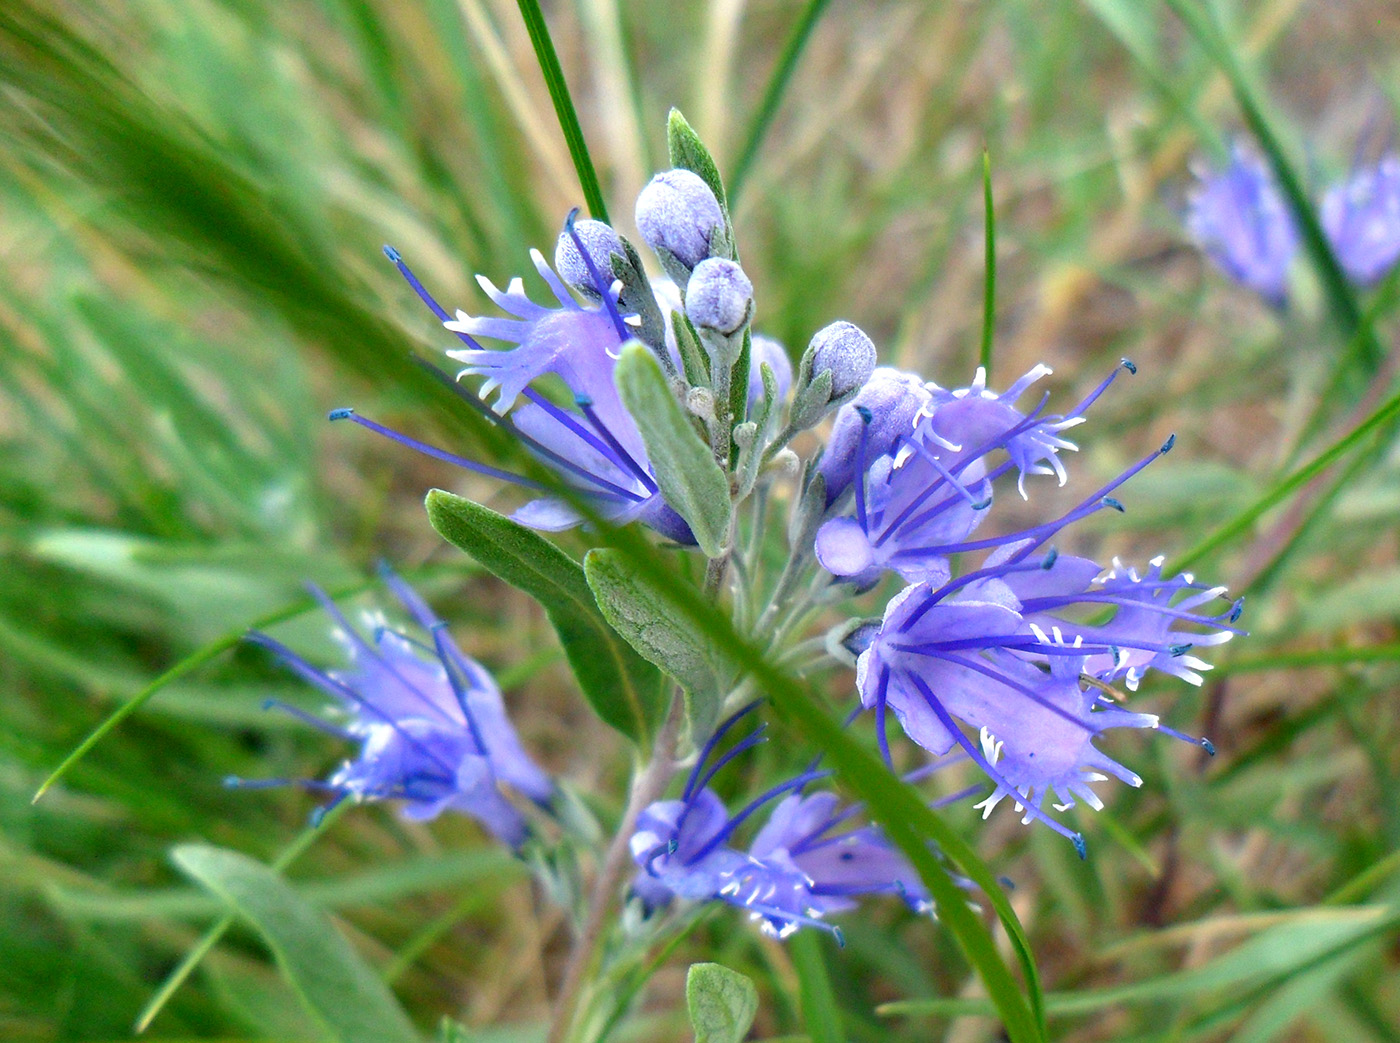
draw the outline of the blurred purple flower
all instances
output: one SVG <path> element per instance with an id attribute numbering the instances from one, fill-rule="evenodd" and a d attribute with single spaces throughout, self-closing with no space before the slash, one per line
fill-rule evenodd
<path id="1" fill-rule="evenodd" d="M 527 836 L 526 820 L 500 789 L 502 781 L 539 804 L 550 800 L 553 784 L 524 750 L 508 717 L 500 691 L 488 671 L 461 651 L 423 600 L 386 567 L 382 577 L 401 603 L 427 633 L 427 641 L 401 633 L 372 618 L 373 640 L 368 642 L 319 588 L 311 588 L 337 626 L 333 634 L 345 650 L 349 663 L 346 669 L 322 671 L 265 633 L 251 632 L 247 639 L 271 650 L 296 674 L 335 698 L 343 723 L 332 723 L 275 700 L 269 703 L 326 732 L 360 745 L 359 753 L 323 782 L 302 782 L 305 787 L 335 794 L 333 804 L 347 798 L 357 801 L 401 800 L 404 817 L 423 821 L 450 809 L 474 817 L 503 842 L 517 848 Z M 235 779 L 230 784 L 244 786 L 281 785 L 281 780 L 245 782 Z"/>
<path id="2" fill-rule="evenodd" d="M 1231 148 L 1231 163 L 1221 171 L 1198 170 L 1198 184 L 1190 200 L 1186 218 L 1187 229 L 1197 243 L 1228 276 L 1280 307 L 1287 298 L 1287 274 L 1299 241 L 1296 225 L 1265 161 L 1238 143 Z"/>
<path id="3" fill-rule="evenodd" d="M 1376 165 L 1355 170 L 1347 180 L 1327 190 L 1321 202 L 1320 216 L 1324 230 L 1342 268 L 1352 282 L 1363 287 L 1375 284 L 1389 272 L 1400 258 L 1400 156 L 1393 153 L 1383 157 Z"/>

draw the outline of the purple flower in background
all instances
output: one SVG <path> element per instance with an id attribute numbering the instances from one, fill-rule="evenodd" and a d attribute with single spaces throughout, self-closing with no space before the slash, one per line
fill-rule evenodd
<path id="1" fill-rule="evenodd" d="M 1238 143 L 1232 147 L 1230 164 L 1221 171 L 1198 171 L 1199 184 L 1191 197 L 1186 217 L 1187 228 L 1197 243 L 1228 276 L 1280 307 L 1287 298 L 1287 274 L 1299 241 L 1296 225 L 1265 161 Z"/>
<path id="2" fill-rule="evenodd" d="M 638 520 L 678 543 L 694 544 L 694 537 L 685 521 L 663 500 L 635 423 L 618 398 L 612 375 L 621 346 L 632 337 L 629 319 L 619 312 L 617 283 L 603 276 L 601 268 L 581 238 L 576 238 L 570 268 L 585 268 L 594 275 L 599 304 L 580 304 L 537 251 L 531 251 L 535 266 L 553 294 L 555 307 L 531 302 L 518 277 L 503 292 L 480 276 L 481 286 L 496 305 L 513 317 L 474 317 L 459 311 L 455 319 L 442 308 L 390 247 L 385 252 L 417 294 L 467 348 L 448 354 L 465 365 L 459 376 L 486 377 L 479 396 L 439 374 L 470 406 L 512 433 L 599 514 L 618 525 Z M 331 420 L 348 419 L 430 456 L 533 490 L 549 492 L 542 484 L 411 439 L 344 408 L 331 413 Z M 568 499 L 546 495 L 527 504 L 511 515 L 517 521 L 536 529 L 555 531 L 577 526 L 584 519 Z M 549 373 L 559 377 L 575 396 L 575 409 L 563 408 L 533 388 L 531 382 Z M 479 336 L 516 345 L 502 350 L 486 349 L 475 339 Z M 495 408 L 487 408 L 483 398 L 495 393 Z M 589 236 L 607 246 L 607 236 Z M 566 234 L 577 236 L 566 223 Z"/>
<path id="3" fill-rule="evenodd" d="M 1386 275 L 1400 259 L 1400 157 L 1393 153 L 1385 156 L 1374 166 L 1355 170 L 1347 180 L 1327 190 L 1322 199 L 1320 211 L 1321 222 L 1332 249 L 1348 278 L 1362 287 L 1373 285 Z"/>
<path id="4" fill-rule="evenodd" d="M 336 625 L 335 636 L 345 649 L 349 665 L 345 669 L 321 671 L 271 637 L 254 631 L 247 639 L 273 651 L 293 672 L 335 698 L 342 722 L 332 723 L 275 700 L 269 703 L 326 732 L 360 745 L 359 753 L 323 782 L 302 782 L 304 786 L 334 794 L 333 804 L 347 798 L 358 801 L 401 800 L 404 817 L 423 821 L 450 809 L 474 817 L 502 841 L 516 848 L 527 838 L 526 820 L 500 789 L 502 781 L 539 804 L 548 801 L 554 789 L 549 779 L 524 750 L 508 718 L 501 694 L 489 672 L 459 649 L 424 601 L 386 567 L 382 577 L 401 603 L 427 633 L 426 640 L 401 633 L 371 617 L 373 639 L 367 641 L 320 589 L 311 588 Z M 282 784 L 280 780 L 246 782 L 234 779 L 229 783 L 244 787 Z"/>
<path id="5" fill-rule="evenodd" d="M 910 582 L 942 583 L 948 576 L 948 555 L 971 548 L 967 539 L 984 518 L 993 500 L 993 483 L 1014 470 L 1022 497 L 1027 474 L 1055 475 L 1063 485 L 1067 476 L 1057 452 L 1077 448 L 1060 434 L 1083 422 L 1085 412 L 1118 376 L 1117 368 L 1067 415 L 1045 415 L 1046 395 L 1030 412 L 1023 412 L 1015 402 L 1050 369 L 1038 365 L 1000 395 L 987 389 L 982 369 L 970 387 L 949 391 L 930 384 L 922 389 L 927 398 L 907 431 L 901 418 L 894 437 L 858 397 L 838 419 L 838 429 L 853 416 L 860 425 L 852 458 L 854 514 L 828 519 L 817 533 L 815 551 L 822 565 L 835 575 L 861 583 L 872 581 L 884 570 L 894 571 Z M 984 548 L 1024 538 L 1019 533 L 975 545 Z M 1007 459 L 991 467 L 989 456 L 1001 452 Z M 1134 369 L 1126 359 L 1120 368 Z"/>
<path id="6" fill-rule="evenodd" d="M 707 786 L 717 772 L 737 756 L 763 741 L 763 725 L 711 762 L 717 746 L 734 725 L 757 706 L 755 702 L 725 721 L 702 750 L 679 799 L 652 803 L 640 815 L 629 846 L 639 871 L 632 889 L 650 909 L 662 906 L 673 897 L 695 901 L 720 900 L 747 910 L 766 934 L 783 939 L 804 925 L 841 933 L 822 918 L 853 907 L 853 897 L 863 894 L 896 893 L 918 911 L 927 911 L 930 904 L 914 870 L 873 826 L 835 833 L 859 808 L 843 808 L 833 793 L 801 795 L 802 788 L 828 773 L 810 770 L 763 793 L 731 817 L 722 800 Z M 732 845 L 734 832 L 756 812 L 780 796 L 785 796 L 745 853 Z"/>

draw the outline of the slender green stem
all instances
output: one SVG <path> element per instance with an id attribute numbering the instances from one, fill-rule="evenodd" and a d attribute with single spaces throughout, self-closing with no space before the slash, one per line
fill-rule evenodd
<path id="1" fill-rule="evenodd" d="M 574 105 L 545 20 L 537 0 L 518 0 L 518 6 L 525 23 L 580 182 L 590 215 L 599 221 L 608 222 L 608 215 L 595 169 L 582 132 Z"/>
<path id="2" fill-rule="evenodd" d="M 983 180 L 985 215 L 985 262 L 984 303 L 979 365 L 984 370 L 987 382 L 991 381 L 995 311 L 996 267 L 996 234 L 990 158 L 988 151 L 984 147 L 983 158 Z"/>
<path id="3" fill-rule="evenodd" d="M 814 28 L 830 0 L 809 0 L 787 40 L 752 121 L 735 165 L 726 185 L 729 204 L 732 211 L 759 149 L 776 113 L 786 88 Z"/>
<path id="4" fill-rule="evenodd" d="M 590 895 L 588 914 L 569 956 L 547 1036 L 547 1043 L 565 1043 L 577 1019 L 587 974 L 595 959 L 604 936 L 608 917 L 615 903 L 619 886 L 630 862 L 628 845 L 641 811 L 661 796 L 675 771 L 675 753 L 683 717 L 681 692 L 676 691 L 666 720 L 657 735 L 650 761 L 637 775 L 626 807 L 607 851 Z"/>

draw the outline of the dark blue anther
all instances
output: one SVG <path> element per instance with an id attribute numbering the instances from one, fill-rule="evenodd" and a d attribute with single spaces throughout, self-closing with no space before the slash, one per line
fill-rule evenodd
<path id="1" fill-rule="evenodd" d="M 351 418 L 354 414 L 353 408 L 338 408 L 329 412 L 327 419 L 332 422 Z"/>
<path id="2" fill-rule="evenodd" d="M 855 409 L 865 424 L 868 425 L 873 422 L 873 415 L 871 410 L 867 407 L 863 405 L 856 405 Z"/>
<path id="3" fill-rule="evenodd" d="M 400 253 L 392 245 L 384 244 L 383 251 L 388 260 L 397 265 L 401 262 L 402 258 Z"/>
<path id="4" fill-rule="evenodd" d="M 1082 860 L 1087 860 L 1087 845 L 1082 833 L 1075 833 L 1071 838 L 1077 853 Z"/>
<path id="5" fill-rule="evenodd" d="M 1058 549 L 1052 546 L 1048 550 L 1042 563 L 1041 568 L 1048 571 L 1052 569 L 1056 563 L 1059 555 Z"/>
<path id="6" fill-rule="evenodd" d="M 1184 643 L 1170 646 L 1169 650 L 1171 657 L 1175 658 L 1184 655 L 1194 646 L 1189 643 Z"/>
<path id="7" fill-rule="evenodd" d="M 1213 743 L 1208 738 L 1202 737 L 1199 741 L 1202 748 L 1206 751 L 1208 755 L 1214 757 L 1216 754 L 1216 749 Z"/>
<path id="8" fill-rule="evenodd" d="M 1231 623 L 1237 622 L 1242 613 L 1245 599 L 1241 596 L 1234 604 L 1226 620 Z"/>
<path id="9" fill-rule="evenodd" d="M 1164 443 L 1160 451 L 1164 454 L 1170 452 L 1175 443 L 1176 437 L 1173 432 Z"/>
<path id="10" fill-rule="evenodd" d="M 1121 366 L 1131 374 L 1136 375 L 1138 371 L 1137 367 L 1129 358 L 1123 358 L 1121 361 Z"/>
<path id="11" fill-rule="evenodd" d="M 1103 506 L 1111 508 L 1121 513 L 1125 513 L 1125 509 L 1121 502 L 1111 497 L 1103 497 L 1101 501 Z"/>

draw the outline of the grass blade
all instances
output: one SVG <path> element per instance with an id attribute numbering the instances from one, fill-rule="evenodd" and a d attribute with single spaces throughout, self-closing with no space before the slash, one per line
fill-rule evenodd
<path id="1" fill-rule="evenodd" d="M 979 356 L 979 365 L 985 372 L 986 381 L 991 381 L 994 330 L 995 324 L 996 256 L 996 234 L 990 158 L 989 151 L 983 148 L 983 188 L 985 212 L 985 269 L 983 318 Z"/>
<path id="2" fill-rule="evenodd" d="M 829 0 L 809 0 L 787 40 L 754 116 L 727 184 L 730 206 L 734 206 L 764 138 L 770 126 L 808 40 L 818 21 L 828 5 Z"/>
<path id="3" fill-rule="evenodd" d="M 519 9 L 523 18 L 579 178 L 580 184 L 591 216 L 599 221 L 608 222 L 608 215 L 595 169 L 585 141 L 573 102 L 538 0 L 518 0 Z"/>

